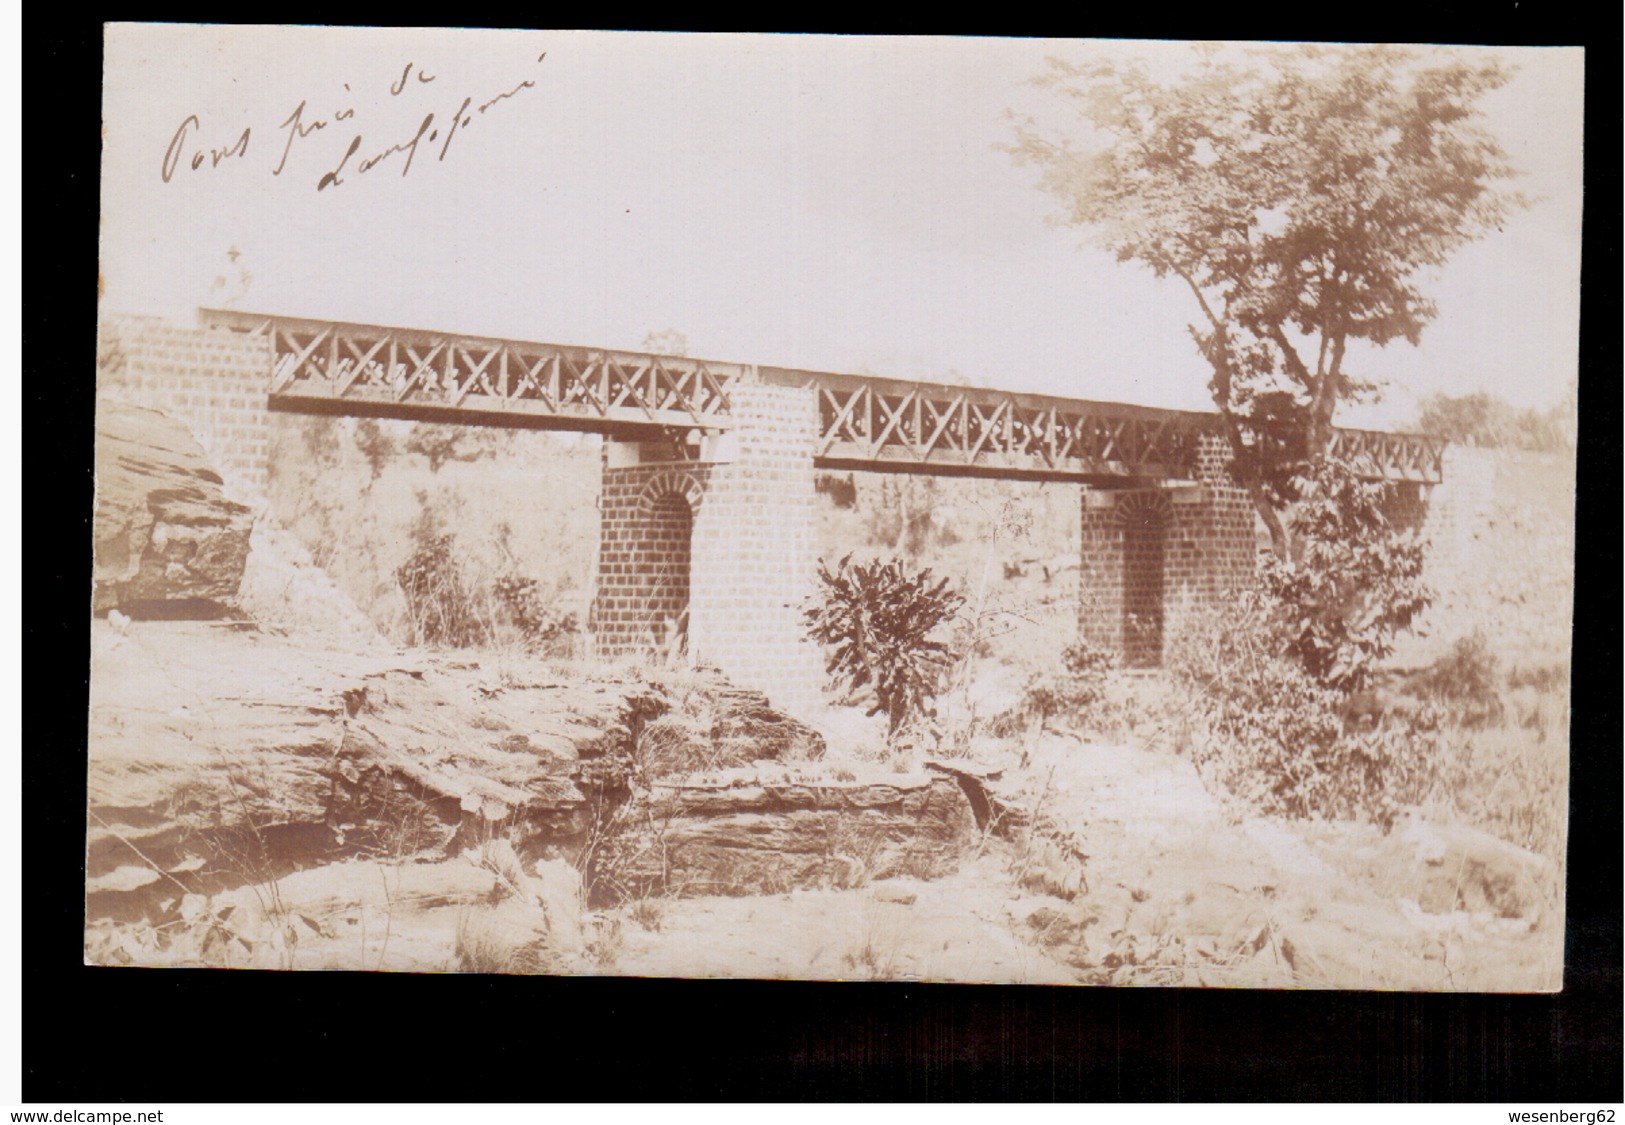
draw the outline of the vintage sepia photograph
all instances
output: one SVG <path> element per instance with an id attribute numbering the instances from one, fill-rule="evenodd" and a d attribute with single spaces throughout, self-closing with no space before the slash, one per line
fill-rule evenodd
<path id="1" fill-rule="evenodd" d="M 1548 994 L 1563 989 L 1574 579 L 1584 52 L 1580 48 L 113 24 L 105 26 L 85 861 L 84 963 L 128 967 Z"/>

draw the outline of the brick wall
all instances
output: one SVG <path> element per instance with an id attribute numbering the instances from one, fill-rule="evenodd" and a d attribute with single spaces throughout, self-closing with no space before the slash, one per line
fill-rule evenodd
<path id="1" fill-rule="evenodd" d="M 1090 644 L 1118 654 L 1126 667 L 1155 667 L 1161 664 L 1165 639 L 1177 633 L 1188 615 L 1217 604 L 1252 578 L 1256 564 L 1255 514 L 1246 492 L 1232 483 L 1228 474 L 1228 452 L 1221 437 L 1203 436 L 1197 455 L 1198 487 L 1115 491 L 1086 489 L 1083 498 L 1080 573 L 1080 633 Z"/>
<path id="2" fill-rule="evenodd" d="M 1541 455 L 1526 455 L 1452 445 L 1445 451 L 1442 483 L 1430 487 L 1422 529 L 1430 544 L 1426 568 L 1428 578 L 1435 586 L 1471 577 L 1473 568 L 1481 563 L 1474 545 L 1485 526 L 1496 497 L 1497 469 L 1501 465 L 1515 466 L 1521 459 L 1534 464 Z"/>
<path id="3" fill-rule="evenodd" d="M 177 326 L 152 318 L 112 318 L 101 325 L 99 346 L 101 390 L 161 411 L 187 425 L 223 478 L 228 495 L 256 506 L 263 506 L 267 482 L 271 419 L 264 403 L 272 364 L 268 340 L 224 330 Z"/>
<path id="4" fill-rule="evenodd" d="M 815 703 L 823 677 L 821 655 L 803 636 L 802 608 L 813 582 L 817 551 L 813 455 L 817 434 L 814 394 L 797 388 L 737 384 L 730 389 L 733 426 L 721 439 L 712 439 L 704 461 L 642 460 L 662 456 L 658 448 L 605 442 L 601 498 L 601 537 L 593 629 L 600 654 L 679 651 L 679 638 L 691 664 L 716 667 L 734 681 L 764 691 L 781 707 L 799 709 Z"/>
<path id="5" fill-rule="evenodd" d="M 597 589 L 592 622 L 598 653 L 608 656 L 637 652 L 665 653 L 679 649 L 688 635 L 692 576 L 691 549 L 693 524 L 704 503 L 711 465 L 671 462 L 611 467 L 611 443 L 606 440 L 600 499 L 601 524 Z"/>
<path id="6" fill-rule="evenodd" d="M 1122 650 L 1124 666 L 1137 668 L 1156 667 L 1161 663 L 1164 620 L 1165 547 L 1170 521 L 1170 506 L 1162 492 L 1149 491 L 1128 495 L 1120 507 L 1122 534 Z"/>
<path id="7" fill-rule="evenodd" d="M 816 394 L 812 389 L 748 384 L 729 388 L 733 421 L 725 457 L 712 468 L 703 502 L 694 523 L 690 646 L 695 662 L 717 667 L 735 681 L 765 691 L 781 708 L 800 709 L 816 702 L 824 676 L 822 657 L 816 646 L 804 639 L 803 606 L 814 585 L 818 546 L 813 459 L 818 433 Z"/>
<path id="8" fill-rule="evenodd" d="M 1395 482 L 1388 495 L 1387 501 L 1383 507 L 1383 513 L 1393 526 L 1400 529 L 1424 530 L 1429 510 L 1429 486 L 1414 482 Z"/>

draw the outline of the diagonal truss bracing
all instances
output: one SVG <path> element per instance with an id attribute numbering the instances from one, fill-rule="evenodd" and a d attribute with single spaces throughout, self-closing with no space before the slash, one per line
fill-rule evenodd
<path id="1" fill-rule="evenodd" d="M 273 356 L 269 393 L 272 406 L 279 408 L 432 417 L 493 414 L 509 416 L 513 425 L 545 425 L 610 432 L 692 427 L 719 428 L 729 425 L 727 386 L 745 370 L 741 365 L 666 356 L 448 334 L 381 326 L 313 321 L 207 309 L 205 323 L 267 336 Z"/>
<path id="2" fill-rule="evenodd" d="M 987 475 L 1104 482 L 1116 479 L 1187 479 L 1192 476 L 1199 437 L 1214 427 L 1213 415 L 973 388 L 763 367 L 763 380 L 810 384 L 817 395 L 820 415 L 818 463 L 830 468 L 862 468 L 950 475 Z"/>
<path id="3" fill-rule="evenodd" d="M 884 378 L 743 365 L 715 361 L 218 310 L 203 310 L 204 324 L 266 335 L 272 352 L 269 404 L 274 408 L 332 413 L 368 413 L 633 435 L 731 426 L 729 387 L 742 378 L 809 388 L 817 397 L 820 424 L 815 463 L 827 468 L 1108 482 L 1193 479 L 1200 438 L 1218 432 L 1216 415 Z M 1331 449 L 1367 477 L 1435 484 L 1442 479 L 1443 441 L 1431 436 L 1338 429 Z"/>

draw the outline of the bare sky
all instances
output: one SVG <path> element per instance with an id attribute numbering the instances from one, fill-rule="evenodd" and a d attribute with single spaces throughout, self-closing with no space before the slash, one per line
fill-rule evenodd
<path id="1" fill-rule="evenodd" d="M 101 240 L 106 310 L 184 318 L 253 278 L 239 308 L 635 350 L 650 331 L 678 330 L 694 355 L 747 362 L 976 383 L 1097 399 L 1206 409 L 1205 372 L 1183 328 L 1193 311 L 1183 293 L 1080 243 L 1081 231 L 1046 224 L 1054 204 L 999 146 L 1012 136 L 1004 112 L 1053 113 L 1043 93 L 1025 84 L 1051 55 L 1186 53 L 1184 44 L 1054 41 L 114 25 L 107 34 Z M 1453 260 L 1432 286 L 1443 313 L 1416 349 L 1402 343 L 1358 355 L 1359 373 L 1392 380 L 1385 405 L 1340 417 L 1349 424 L 1402 425 L 1420 394 L 1489 389 L 1522 406 L 1556 403 L 1576 369 L 1578 314 L 1582 52 L 1501 48 L 1518 76 L 1487 102 L 1488 123 L 1526 176 L 1517 186 L 1541 201 Z"/>

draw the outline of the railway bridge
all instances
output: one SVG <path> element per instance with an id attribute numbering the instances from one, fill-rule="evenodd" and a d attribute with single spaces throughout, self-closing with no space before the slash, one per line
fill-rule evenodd
<path id="1" fill-rule="evenodd" d="M 1216 415 L 950 385 L 204 308 L 194 329 L 143 321 L 120 332 L 126 380 L 140 397 L 190 423 L 221 469 L 263 493 L 273 411 L 351 415 L 600 433 L 603 437 L 600 546 L 594 619 L 597 650 L 610 655 L 684 642 L 690 657 L 789 703 L 809 700 L 823 678 L 820 656 L 802 637 L 801 606 L 811 587 L 817 558 L 814 471 L 828 469 L 1073 482 L 1082 487 L 1081 633 L 1136 666 L 1160 662 L 1163 630 L 1186 612 L 1223 598 L 1251 576 L 1256 554 L 1252 503 L 1228 476 L 1229 451 Z M 1403 482 L 1415 495 L 1442 480 L 1444 441 L 1427 436 L 1344 429 L 1334 435 L 1334 450 L 1369 477 Z"/>

